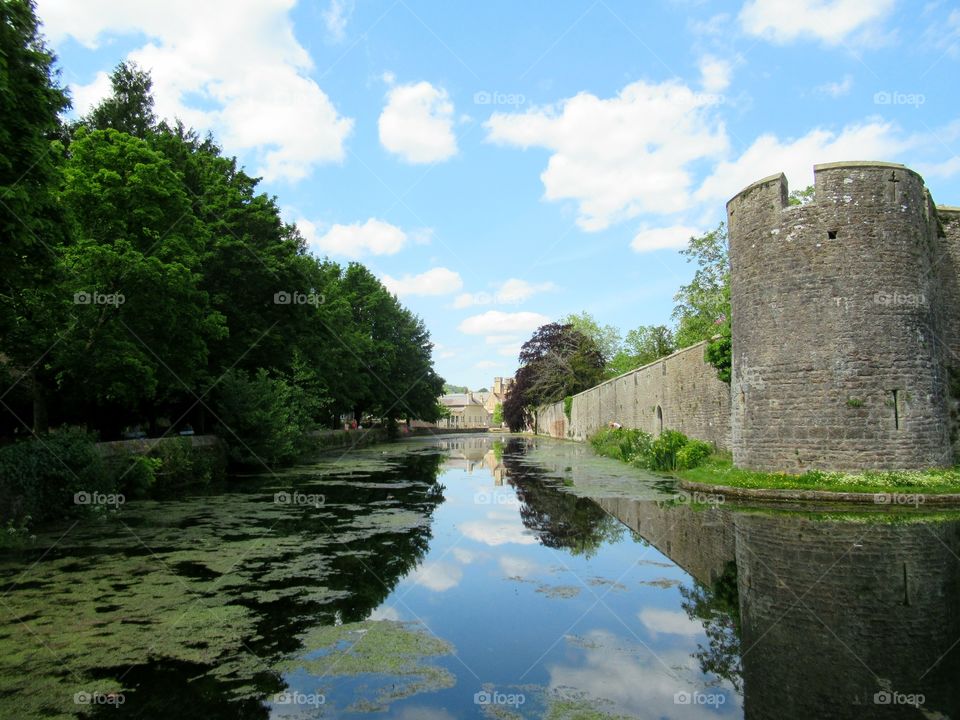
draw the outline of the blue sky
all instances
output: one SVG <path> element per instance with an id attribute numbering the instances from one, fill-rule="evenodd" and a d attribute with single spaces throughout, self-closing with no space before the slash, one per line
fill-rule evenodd
<path id="1" fill-rule="evenodd" d="M 726 199 L 754 180 L 783 170 L 795 189 L 811 184 L 813 163 L 866 159 L 903 162 L 922 173 L 937 203 L 960 205 L 960 3 L 899 0 L 580 1 L 467 3 L 418 0 L 163 0 L 38 0 L 38 11 L 79 111 L 86 111 L 108 89 L 107 74 L 126 58 L 152 71 L 159 113 L 209 131 L 276 195 L 287 219 L 298 223 L 317 255 L 364 262 L 422 317 L 434 336 L 437 369 L 448 381 L 478 388 L 515 371 L 518 347 L 540 323 L 583 310 L 622 329 L 669 321 L 674 293 L 693 273 L 677 249 L 724 218 Z"/>

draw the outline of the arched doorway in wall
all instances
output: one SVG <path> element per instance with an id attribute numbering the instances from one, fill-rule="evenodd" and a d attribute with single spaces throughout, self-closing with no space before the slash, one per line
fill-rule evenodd
<path id="1" fill-rule="evenodd" d="M 659 436 L 663 431 L 663 412 L 661 406 L 657 405 L 656 410 L 657 432 Z"/>

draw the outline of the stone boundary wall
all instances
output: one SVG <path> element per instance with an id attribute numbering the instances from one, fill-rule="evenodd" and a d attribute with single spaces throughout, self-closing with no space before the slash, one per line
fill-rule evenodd
<path id="1" fill-rule="evenodd" d="M 535 430 L 537 434 L 582 441 L 611 422 L 616 422 L 627 428 L 642 430 L 656 436 L 664 429 L 678 430 L 693 438 L 713 443 L 716 447 L 726 450 L 731 449 L 730 386 L 718 379 L 715 368 L 704 360 L 705 340 L 652 363 L 600 384 L 573 397 L 571 419 L 567 419 L 562 401 L 539 408 L 536 414 Z"/>

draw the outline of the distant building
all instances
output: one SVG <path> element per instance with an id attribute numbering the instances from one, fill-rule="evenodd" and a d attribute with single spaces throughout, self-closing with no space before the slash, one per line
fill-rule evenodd
<path id="1" fill-rule="evenodd" d="M 436 427 L 447 428 L 453 428 L 472 429 L 489 427 L 492 415 L 486 410 L 483 404 L 476 398 L 474 393 L 468 391 L 467 393 L 458 393 L 441 396 L 439 402 L 449 411 L 449 417 L 440 419 Z"/>
<path id="2" fill-rule="evenodd" d="M 492 389 L 488 391 L 483 391 L 448 394 L 440 397 L 438 402 L 449 410 L 451 417 L 442 419 L 437 423 L 437 427 L 444 428 L 487 428 L 493 425 L 493 416 L 497 405 L 504 402 L 506 395 L 513 383 L 513 378 L 494 377 Z"/>

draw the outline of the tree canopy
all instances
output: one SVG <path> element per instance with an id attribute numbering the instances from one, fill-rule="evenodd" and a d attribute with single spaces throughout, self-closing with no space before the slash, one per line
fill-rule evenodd
<path id="1" fill-rule="evenodd" d="M 276 456 L 284 455 L 292 437 L 312 428 L 337 425 L 343 416 L 377 418 L 390 426 L 403 419 L 436 419 L 443 381 L 433 369 L 431 338 L 421 319 L 402 305 L 365 266 L 353 262 L 345 267 L 310 254 L 297 228 L 282 219 L 276 199 L 258 190 L 259 179 L 250 176 L 209 137 L 203 137 L 179 123 L 159 122 L 154 112 L 150 75 L 132 64 L 122 63 L 111 76 L 112 93 L 84 117 L 66 126 L 58 118 L 69 102 L 55 75 L 54 58 L 40 39 L 32 1 L 0 3 L 0 141 L 0 218 L 5 240 L 0 246 L 0 370 L 15 387 L 4 401 L 19 426 L 84 425 L 109 439 L 138 424 L 160 433 L 191 425 L 200 430 L 218 429 L 260 455 L 271 454 L 247 438 L 265 423 L 277 424 Z M 8 417 L 0 427 L 0 434 L 12 434 L 16 426 Z"/>
<path id="2" fill-rule="evenodd" d="M 605 364 L 605 359 L 595 340 L 568 323 L 552 323 L 540 327 L 522 347 L 519 358 L 521 365 L 515 376 L 515 380 L 503 404 L 503 418 L 514 432 L 523 429 L 529 425 L 532 419 L 531 408 L 557 401 L 593 386 L 602 380 Z"/>

